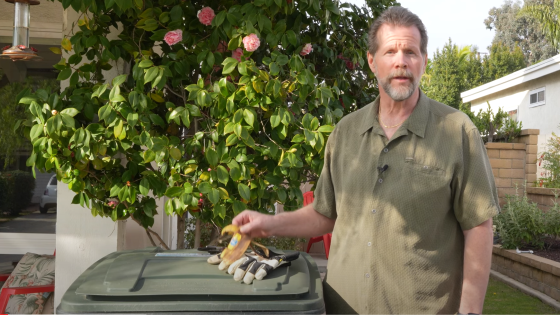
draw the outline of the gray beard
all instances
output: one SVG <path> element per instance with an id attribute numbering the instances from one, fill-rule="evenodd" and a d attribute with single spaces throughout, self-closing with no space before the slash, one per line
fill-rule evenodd
<path id="1" fill-rule="evenodd" d="M 413 79 L 411 83 L 406 87 L 401 87 L 394 89 L 391 85 L 389 79 L 378 79 L 380 84 L 385 92 L 395 101 L 403 101 L 411 97 L 414 92 L 418 86 L 418 82 Z"/>

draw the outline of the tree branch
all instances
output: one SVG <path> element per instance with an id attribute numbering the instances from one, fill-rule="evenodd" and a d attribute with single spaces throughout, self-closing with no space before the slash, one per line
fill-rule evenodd
<path id="1" fill-rule="evenodd" d="M 160 243 L 166 250 L 170 250 L 170 249 L 167 245 L 159 235 L 159 234 L 149 228 L 145 228 L 151 241 L 154 246 L 157 246 L 152 239 L 149 234 L 150 233 L 154 234 Z M 131 215 L 130 218 L 141 226 L 143 225 L 135 218 Z"/>

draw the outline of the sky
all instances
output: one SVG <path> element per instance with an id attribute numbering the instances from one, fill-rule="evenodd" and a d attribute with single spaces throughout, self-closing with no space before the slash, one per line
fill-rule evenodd
<path id="1" fill-rule="evenodd" d="M 484 24 L 484 20 L 488 17 L 488 13 L 491 8 L 500 6 L 506 1 L 502 0 L 398 0 L 402 6 L 407 8 L 420 17 L 426 27 L 429 39 L 428 44 L 428 57 L 432 58 L 437 49 L 441 49 L 451 37 L 452 42 L 460 46 L 472 45 L 478 47 L 480 52 L 487 52 L 494 35 L 494 30 L 488 30 Z M 350 2 L 361 6 L 366 2 L 363 0 L 343 0 L 343 2 Z"/>

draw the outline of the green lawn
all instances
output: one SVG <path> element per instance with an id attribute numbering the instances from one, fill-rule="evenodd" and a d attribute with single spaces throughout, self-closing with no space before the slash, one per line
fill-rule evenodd
<path id="1" fill-rule="evenodd" d="M 558 311 L 536 298 L 527 295 L 518 290 L 511 287 L 504 283 L 494 279 L 490 278 L 489 284 L 486 295 L 483 313 L 486 314 L 560 314 L 560 311 Z"/>

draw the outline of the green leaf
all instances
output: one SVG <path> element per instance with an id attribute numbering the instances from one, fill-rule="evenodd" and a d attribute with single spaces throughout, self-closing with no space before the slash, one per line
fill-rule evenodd
<path id="1" fill-rule="evenodd" d="M 140 193 L 145 196 L 146 196 L 150 193 L 149 192 L 150 187 L 149 182 L 147 178 L 143 178 L 140 182 L 139 189 Z"/>
<path id="2" fill-rule="evenodd" d="M 240 183 L 238 185 L 238 190 L 241 197 L 246 200 L 249 201 L 251 200 L 250 188 L 247 185 Z"/>
<path id="3" fill-rule="evenodd" d="M 60 113 L 62 114 L 59 114 L 63 123 L 66 127 L 73 128 L 75 128 L 75 120 L 71 116 L 64 114 Z"/>
<path id="4" fill-rule="evenodd" d="M 273 114 L 270 118 L 271 125 L 274 129 L 275 128 L 281 123 L 281 117 L 277 114 Z"/>
<path id="5" fill-rule="evenodd" d="M 114 78 L 112 81 L 113 86 L 118 86 L 125 82 L 127 78 L 127 75 L 125 74 L 121 75 L 120 75 Z"/>
<path id="6" fill-rule="evenodd" d="M 228 163 L 228 167 L 230 167 L 230 176 L 233 181 L 238 181 L 241 177 L 241 172 L 239 166 L 239 164 L 235 161 L 233 160 L 232 162 Z"/>
<path id="7" fill-rule="evenodd" d="M 155 152 L 149 149 L 145 151 L 144 151 L 143 155 L 144 159 L 144 162 L 147 163 L 151 162 L 155 160 L 156 156 Z"/>
<path id="8" fill-rule="evenodd" d="M 315 117 L 311 120 L 309 129 L 313 130 L 313 131 L 317 130 L 317 129 L 319 125 L 319 119 L 318 121 L 317 117 Z"/>
<path id="9" fill-rule="evenodd" d="M 153 66 L 153 62 L 150 60 L 142 60 L 139 64 L 138 66 L 141 68 L 148 68 Z"/>
<path id="10" fill-rule="evenodd" d="M 219 162 L 219 158 L 217 153 L 214 149 L 210 148 L 208 148 L 205 153 L 206 157 L 207 160 L 212 167 L 216 167 Z"/>
<path id="11" fill-rule="evenodd" d="M 212 67 L 213 66 L 215 62 L 215 58 L 213 53 L 211 52 L 209 52 L 207 57 L 206 59 L 208 66 Z"/>
<path id="12" fill-rule="evenodd" d="M 243 112 L 243 116 L 245 121 L 249 126 L 253 126 L 255 117 L 255 113 L 251 110 L 249 109 L 245 109 Z"/>
<path id="13" fill-rule="evenodd" d="M 155 114 L 150 114 L 149 116 L 153 123 L 160 126 L 164 127 L 165 126 L 165 122 L 163 120 L 159 115 Z"/>
<path id="14" fill-rule="evenodd" d="M 201 193 L 206 194 L 210 193 L 212 191 L 212 187 L 211 187 L 210 183 L 206 182 L 202 182 L 198 185 L 198 189 Z"/>
<path id="15" fill-rule="evenodd" d="M 63 114 L 68 115 L 68 116 L 73 117 L 79 113 L 80 112 L 76 109 L 74 108 L 66 108 L 59 113 Z"/>
<path id="16" fill-rule="evenodd" d="M 31 128 L 30 135 L 30 140 L 33 141 L 43 134 L 43 125 L 36 124 Z"/>
<path id="17" fill-rule="evenodd" d="M 183 188 L 181 187 L 169 187 L 166 191 L 164 195 L 170 198 L 177 197 L 179 197 L 183 192 Z"/>
<path id="18" fill-rule="evenodd" d="M 123 121 L 121 120 L 120 119 L 118 125 L 114 127 L 114 134 L 115 138 L 119 138 L 121 134 L 123 131 Z"/>
<path id="19" fill-rule="evenodd" d="M 138 114 L 136 113 L 129 113 L 127 116 L 127 124 L 132 127 L 134 127 L 136 124 L 138 120 Z"/>
<path id="20" fill-rule="evenodd" d="M 61 71 L 57 77 L 57 80 L 62 81 L 67 79 L 71 76 L 72 72 L 72 69 L 68 67 Z"/>
<path id="21" fill-rule="evenodd" d="M 212 188 L 210 192 L 208 194 L 208 198 L 212 203 L 212 204 L 216 205 L 220 200 L 220 193 L 218 189 Z"/>
<path id="22" fill-rule="evenodd" d="M 273 62 L 269 64 L 270 70 L 270 74 L 275 76 L 279 74 L 280 69 L 277 63 L 275 62 Z"/>
<path id="23" fill-rule="evenodd" d="M 237 200 L 233 202 L 233 207 L 234 215 L 237 215 L 243 211 L 246 210 L 247 207 L 246 206 L 243 202 Z"/>
<path id="24" fill-rule="evenodd" d="M 227 184 L 229 180 L 229 174 L 227 170 L 224 166 L 220 165 L 217 168 L 218 181 L 225 185 L 227 185 Z"/>
<path id="25" fill-rule="evenodd" d="M 170 156 L 177 161 L 181 159 L 182 155 L 181 156 L 181 151 L 177 148 L 171 148 L 169 151 Z"/>
<path id="26" fill-rule="evenodd" d="M 286 33 L 289 43 L 293 45 L 293 46 L 297 46 L 297 38 L 295 32 L 292 30 L 288 30 Z"/>
<path id="27" fill-rule="evenodd" d="M 226 140 L 226 146 L 228 146 L 235 145 L 238 141 L 239 140 L 236 134 L 232 134 L 228 136 Z"/>
<path id="28" fill-rule="evenodd" d="M 332 131 L 334 128 L 334 126 L 330 125 L 325 125 L 320 127 L 319 127 L 317 131 L 320 132 L 324 133 L 328 133 L 332 132 Z"/>
<path id="29" fill-rule="evenodd" d="M 223 11 L 220 11 L 215 17 L 212 22 L 213 22 L 214 26 L 218 27 L 219 26 L 223 23 L 226 17 L 227 13 L 224 9 Z"/>
<path id="30" fill-rule="evenodd" d="M 220 218 L 225 219 L 226 213 L 226 209 L 224 205 L 220 204 L 214 206 L 213 213 L 214 217 L 215 217 L 219 216 Z"/>
<path id="31" fill-rule="evenodd" d="M 222 63 L 222 64 L 224 67 L 222 71 L 222 74 L 228 74 L 232 72 L 237 66 L 238 62 L 237 60 L 231 57 L 227 57 Z"/>
<path id="32" fill-rule="evenodd" d="M 292 142 L 297 143 L 299 143 L 305 140 L 305 136 L 302 134 L 298 134 L 293 137 Z"/>
<path id="33" fill-rule="evenodd" d="M 144 84 L 146 84 L 150 82 L 156 78 L 159 72 L 159 68 L 157 67 L 152 67 L 147 70 L 144 77 Z"/>

